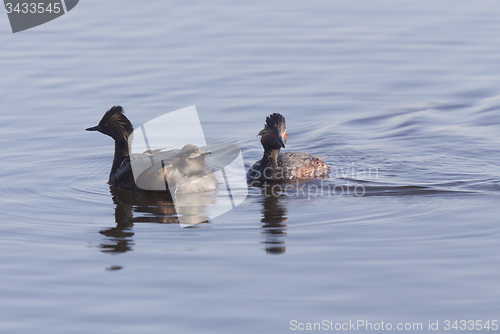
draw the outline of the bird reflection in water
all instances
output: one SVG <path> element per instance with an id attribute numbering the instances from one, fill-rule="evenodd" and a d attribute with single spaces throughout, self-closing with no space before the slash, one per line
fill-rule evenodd
<path id="1" fill-rule="evenodd" d="M 285 196 L 278 193 L 272 189 L 272 184 L 263 184 L 261 188 L 262 195 L 264 196 L 261 202 L 262 204 L 262 226 L 263 230 L 262 233 L 265 240 L 262 242 L 265 246 L 266 253 L 271 254 L 282 254 L 286 252 L 286 247 L 284 238 L 286 237 L 286 225 L 285 223 L 287 218 L 286 213 L 287 211 L 286 206 L 283 200 Z"/>
<path id="2" fill-rule="evenodd" d="M 115 218 L 116 226 L 99 232 L 107 238 L 100 246 L 102 252 L 111 253 L 123 253 L 133 250 L 134 243 L 133 238 L 134 234 L 133 229 L 134 223 L 148 223 L 179 224 L 177 212 L 169 192 L 155 192 L 137 191 L 120 187 L 110 186 L 110 192 L 115 206 Z M 212 203 L 213 199 L 207 193 L 197 195 L 189 194 L 189 205 L 182 205 L 182 197 L 177 196 L 177 203 L 185 217 L 191 217 L 195 223 L 190 228 L 199 227 L 198 223 L 208 223 L 208 218 L 204 216 L 204 211 L 206 206 Z"/>

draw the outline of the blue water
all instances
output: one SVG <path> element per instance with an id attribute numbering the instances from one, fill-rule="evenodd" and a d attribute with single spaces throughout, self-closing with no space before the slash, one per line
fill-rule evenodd
<path id="1" fill-rule="evenodd" d="M 36 28 L 12 35 L 6 14 L 0 14 L 0 209 L 3 217 L 0 226 L 0 333 L 294 333 L 290 320 L 298 323 L 366 321 L 374 323 L 423 323 L 421 332 L 429 332 L 428 323 L 439 321 L 439 332 L 445 332 L 445 320 L 500 321 L 500 225 L 500 148 L 499 144 L 500 110 L 500 8 L 495 1 L 458 2 L 336 1 L 285 2 L 177 1 L 85 1 L 81 1 L 70 13 Z M 238 208 L 193 228 L 179 228 L 170 202 L 140 202 L 132 194 L 112 193 L 106 183 L 113 156 L 112 139 L 83 129 L 97 124 L 107 108 L 119 104 L 136 126 L 165 113 L 195 104 L 208 142 L 231 142 L 241 147 L 247 167 L 262 156 L 258 135 L 266 116 L 277 111 L 286 117 L 288 135 L 287 150 L 300 150 L 322 157 L 331 167 L 330 178 L 292 185 L 291 192 L 267 196 L 264 189 L 251 186 L 249 197 Z M 331 190 L 316 195 L 315 189 Z"/>

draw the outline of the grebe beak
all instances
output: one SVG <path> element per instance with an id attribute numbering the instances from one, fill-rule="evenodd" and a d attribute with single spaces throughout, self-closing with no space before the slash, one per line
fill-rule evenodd
<path id="1" fill-rule="evenodd" d="M 285 148 L 285 145 L 282 139 L 280 139 L 282 138 L 278 139 L 279 144 L 283 147 L 281 148 Z"/>
<path id="2" fill-rule="evenodd" d="M 85 129 L 87 131 L 99 131 L 100 129 L 99 125 Z"/>

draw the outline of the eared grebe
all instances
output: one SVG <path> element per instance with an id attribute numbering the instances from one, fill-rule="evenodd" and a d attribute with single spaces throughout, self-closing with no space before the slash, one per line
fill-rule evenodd
<path id="1" fill-rule="evenodd" d="M 319 157 L 314 157 L 307 153 L 301 152 L 293 152 L 279 153 L 281 148 L 285 148 L 287 138 L 285 118 L 280 113 L 274 113 L 266 118 L 266 123 L 263 129 L 258 133 L 261 137 L 261 143 L 264 149 L 264 154 L 262 159 L 253 164 L 247 174 L 247 178 L 255 180 L 263 180 L 282 181 L 294 179 L 305 179 L 318 178 L 327 176 L 329 169 L 328 165 Z"/>
<path id="2" fill-rule="evenodd" d="M 135 182 L 131 163 L 141 160 L 152 161 L 153 156 L 155 161 L 162 161 L 152 165 L 137 176 L 137 182 L 142 189 L 157 190 L 164 190 L 167 186 L 167 179 L 170 185 L 175 184 L 175 191 L 190 192 L 196 192 L 213 190 L 217 187 L 217 182 L 211 173 L 206 170 L 204 159 L 208 153 L 204 153 L 195 145 L 187 144 L 180 150 L 163 151 L 159 150 L 148 151 L 130 156 L 129 149 L 129 138 L 133 132 L 133 126 L 124 114 L 123 108 L 119 106 L 113 106 L 104 115 L 97 126 L 85 129 L 89 131 L 98 131 L 113 138 L 115 142 L 115 150 L 113 162 L 108 181 L 109 185 L 133 189 L 140 189 Z"/>

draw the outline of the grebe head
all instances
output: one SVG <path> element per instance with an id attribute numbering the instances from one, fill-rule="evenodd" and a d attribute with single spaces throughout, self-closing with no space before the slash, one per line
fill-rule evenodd
<path id="1" fill-rule="evenodd" d="M 112 106 L 104 115 L 97 126 L 92 127 L 85 129 L 88 131 L 98 131 L 111 137 L 117 141 L 123 141 L 127 142 L 130 135 L 133 131 L 133 126 L 124 114 L 123 108 L 120 106 Z"/>
<path id="2" fill-rule="evenodd" d="M 285 148 L 285 144 L 287 140 L 286 126 L 285 119 L 280 113 L 274 113 L 266 118 L 266 123 L 263 129 L 258 133 L 261 137 L 261 143 L 264 148 L 272 149 L 276 149 Z"/>

